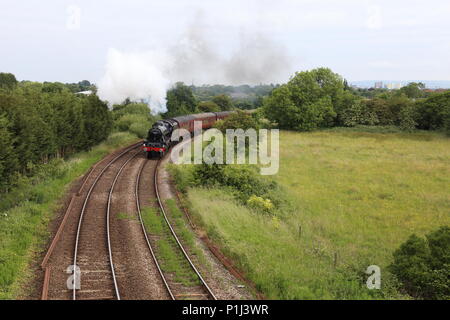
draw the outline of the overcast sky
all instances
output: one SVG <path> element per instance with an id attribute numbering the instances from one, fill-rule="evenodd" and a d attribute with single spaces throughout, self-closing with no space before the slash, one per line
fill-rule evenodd
<path id="1" fill-rule="evenodd" d="M 163 47 L 168 48 L 181 41 L 189 26 L 201 22 L 202 36 L 213 44 L 218 53 L 225 56 L 239 45 L 239 39 L 244 34 L 261 34 L 289 57 L 289 70 L 273 81 L 287 80 L 293 72 L 321 66 L 329 67 L 351 81 L 374 79 L 406 80 L 410 79 L 433 80 L 450 80 L 450 1 L 446 0 L 281 0 L 174 1 L 129 0 L 115 1 L 108 0 L 80 1 L 50 0 L 44 1 L 0 0 L 0 71 L 14 73 L 19 80 L 76 82 L 85 79 L 97 82 L 104 76 L 108 53 L 111 48 L 123 52 L 138 52 Z"/>

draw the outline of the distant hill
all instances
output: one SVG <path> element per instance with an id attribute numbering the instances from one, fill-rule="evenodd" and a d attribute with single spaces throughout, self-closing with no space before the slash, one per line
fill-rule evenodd
<path id="1" fill-rule="evenodd" d="M 397 84 L 399 83 L 403 85 L 406 85 L 411 82 L 421 82 L 425 84 L 426 88 L 433 89 L 437 89 L 441 88 L 446 89 L 450 88 L 450 81 L 444 80 L 445 81 L 431 80 L 367 80 L 363 81 L 351 81 L 350 84 L 359 87 L 363 88 L 367 88 L 374 87 L 376 82 L 383 82 L 383 85 L 390 84 Z"/>

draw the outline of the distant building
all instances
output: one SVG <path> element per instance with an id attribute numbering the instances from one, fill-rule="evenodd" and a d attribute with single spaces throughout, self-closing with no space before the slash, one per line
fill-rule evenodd
<path id="1" fill-rule="evenodd" d="M 89 90 L 85 91 L 77 92 L 76 94 L 91 95 L 93 93 L 92 90 Z"/>
<path id="2" fill-rule="evenodd" d="M 424 89 L 423 92 L 428 93 L 442 93 L 448 91 L 448 89 Z"/>
<path id="3" fill-rule="evenodd" d="M 400 83 L 390 83 L 385 85 L 385 88 L 391 90 L 397 90 L 402 88 L 404 86 Z"/>
<path id="4" fill-rule="evenodd" d="M 375 82 L 374 88 L 377 89 L 382 89 L 383 87 L 383 82 Z"/>

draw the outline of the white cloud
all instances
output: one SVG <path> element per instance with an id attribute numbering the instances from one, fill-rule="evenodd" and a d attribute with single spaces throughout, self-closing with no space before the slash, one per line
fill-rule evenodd
<path id="1" fill-rule="evenodd" d="M 307 0 L 231 0 L 227 1 L 181 0 L 163 1 L 131 0 L 127 1 L 111 0 L 62 0 L 54 2 L 40 2 L 0 1 L 0 39 L 2 46 L 0 53 L 0 70 L 12 71 L 21 79 L 56 81 L 78 81 L 85 78 L 95 81 L 102 77 L 102 67 L 106 62 L 108 48 L 117 48 L 118 52 L 126 55 L 138 52 L 145 54 L 153 48 L 167 48 L 172 45 L 178 46 L 178 40 L 189 28 L 189 23 L 200 9 L 203 13 L 204 21 L 202 28 L 205 37 L 214 50 L 210 59 L 203 60 L 191 54 L 187 59 L 192 65 L 190 78 L 198 82 L 209 78 L 209 74 L 221 74 L 214 79 L 222 82 L 225 72 L 211 70 L 215 60 L 229 60 L 232 55 L 240 50 L 254 52 L 254 59 L 242 59 L 241 65 L 251 65 L 255 62 L 272 65 L 258 55 L 258 43 L 249 49 L 248 45 L 241 45 L 240 34 L 247 34 L 254 38 L 258 34 L 276 44 L 274 50 L 285 51 L 286 56 L 291 56 L 295 68 L 287 71 L 290 75 L 302 67 L 319 66 L 328 66 L 339 71 L 350 80 L 383 77 L 390 69 L 389 77 L 404 78 L 417 74 L 414 78 L 443 79 L 450 77 L 450 66 L 448 40 L 450 36 L 450 2 L 446 0 Z M 75 32 L 66 29 L 67 7 L 74 3 L 82 10 L 81 28 Z M 423 60 L 436 62 L 428 67 L 421 67 L 416 63 Z M 267 79 L 283 79 L 266 71 Z M 128 66 L 130 57 L 122 56 Z M 257 74 L 259 70 L 254 68 L 250 74 Z M 206 66 L 202 68 L 201 61 L 206 61 Z M 145 57 L 134 57 L 141 61 Z"/>

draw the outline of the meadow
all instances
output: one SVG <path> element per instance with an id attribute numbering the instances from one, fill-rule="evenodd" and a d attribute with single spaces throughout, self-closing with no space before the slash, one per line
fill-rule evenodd
<path id="1" fill-rule="evenodd" d="M 387 267 L 392 261 L 392 253 L 413 233 L 421 236 L 443 225 L 450 225 L 450 139 L 439 133 L 418 131 L 412 133 L 366 128 L 349 129 L 337 128 L 307 133 L 301 133 L 282 131 L 280 137 L 280 170 L 275 179 L 283 188 L 295 208 L 294 213 L 281 219 L 256 213 L 240 203 L 224 188 L 188 188 L 187 197 L 194 218 L 238 265 L 263 294 L 272 299 L 406 299 L 410 298 L 399 290 L 398 283 Z M 374 264 L 381 268 L 382 290 L 369 290 L 366 286 L 366 268 Z"/>

